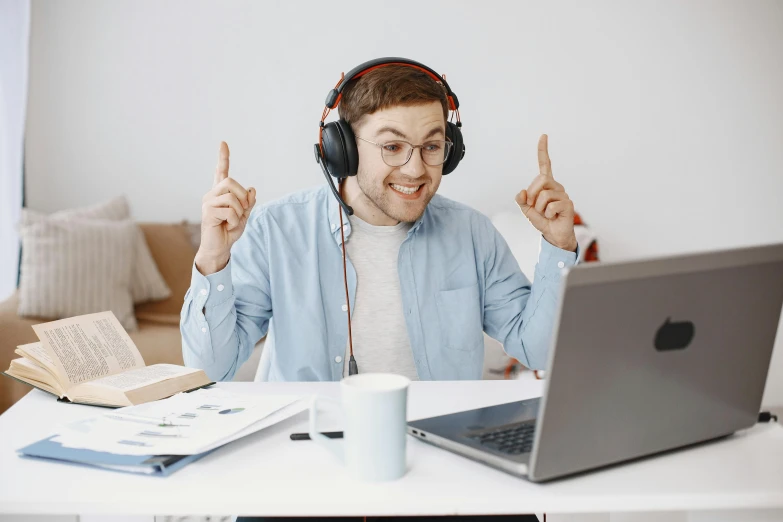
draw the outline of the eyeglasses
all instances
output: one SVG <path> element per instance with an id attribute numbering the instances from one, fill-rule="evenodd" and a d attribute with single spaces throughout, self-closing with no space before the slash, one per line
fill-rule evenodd
<path id="1" fill-rule="evenodd" d="M 411 159 L 414 149 L 418 148 L 421 149 L 421 156 L 424 163 L 430 166 L 438 166 L 445 163 L 453 146 L 452 141 L 442 140 L 436 140 L 428 141 L 420 145 L 413 145 L 409 142 L 398 140 L 381 143 L 377 143 L 357 136 L 358 139 L 374 145 L 381 149 L 381 155 L 385 164 L 392 167 L 399 167 L 404 165 Z"/>

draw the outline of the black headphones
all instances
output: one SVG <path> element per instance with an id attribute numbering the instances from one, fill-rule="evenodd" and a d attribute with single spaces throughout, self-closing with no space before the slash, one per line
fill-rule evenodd
<path id="1" fill-rule="evenodd" d="M 403 58 L 389 57 L 368 61 L 343 74 L 334 88 L 327 94 L 325 106 L 319 126 L 319 142 L 314 145 L 315 158 L 322 168 L 323 172 L 335 195 L 348 215 L 352 215 L 354 211 L 341 199 L 329 175 L 337 178 L 339 182 L 350 176 L 357 175 L 359 158 L 355 135 L 349 123 L 341 119 L 325 124 L 324 121 L 331 110 L 337 108 L 342 96 L 342 91 L 348 82 L 378 68 L 391 65 L 400 65 L 412 67 L 427 74 L 435 81 L 443 85 L 446 91 L 449 108 L 456 113 L 456 123 L 446 121 L 446 138 L 454 143 L 453 152 L 444 164 L 442 174 L 446 175 L 454 171 L 465 155 L 465 147 L 461 131 L 461 123 L 459 113 L 459 100 L 450 88 L 446 80 L 424 64 Z"/>

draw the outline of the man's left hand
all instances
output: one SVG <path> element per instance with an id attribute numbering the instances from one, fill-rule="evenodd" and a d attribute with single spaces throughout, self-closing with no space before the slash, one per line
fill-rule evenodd
<path id="1" fill-rule="evenodd" d="M 521 210 L 533 226 L 542 233 L 543 237 L 552 245 L 561 249 L 575 252 L 577 248 L 577 242 L 574 230 L 574 205 L 565 191 L 563 186 L 554 179 L 551 168 L 551 162 L 548 152 L 548 136 L 544 133 L 540 138 L 538 145 L 538 158 L 540 173 L 532 182 L 527 189 L 518 193 L 515 199 Z"/>

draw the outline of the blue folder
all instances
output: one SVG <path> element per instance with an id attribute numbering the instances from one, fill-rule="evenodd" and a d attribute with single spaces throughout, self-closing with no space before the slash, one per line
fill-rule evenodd
<path id="1" fill-rule="evenodd" d="M 156 476 L 167 476 L 188 464 L 208 454 L 213 450 L 193 455 L 149 455 L 143 456 L 114 454 L 112 453 L 66 447 L 52 440 L 56 435 L 44 439 L 17 450 L 20 456 L 53 460 L 72 464 L 96 467 L 124 472 L 139 473 Z"/>

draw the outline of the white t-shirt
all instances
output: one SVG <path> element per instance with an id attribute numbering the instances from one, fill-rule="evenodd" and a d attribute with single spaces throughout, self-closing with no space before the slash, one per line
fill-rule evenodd
<path id="1" fill-rule="evenodd" d="M 355 302 L 351 304 L 351 316 L 354 356 L 357 362 L 359 373 L 380 372 L 400 374 L 414 380 L 418 378 L 403 312 L 398 270 L 398 256 L 400 247 L 413 223 L 402 222 L 394 226 L 375 226 L 367 223 L 354 215 L 349 217 L 352 229 L 350 236 L 346 240 L 346 253 L 357 273 L 357 283 Z M 344 376 L 348 375 L 349 349 L 346 345 Z"/>

